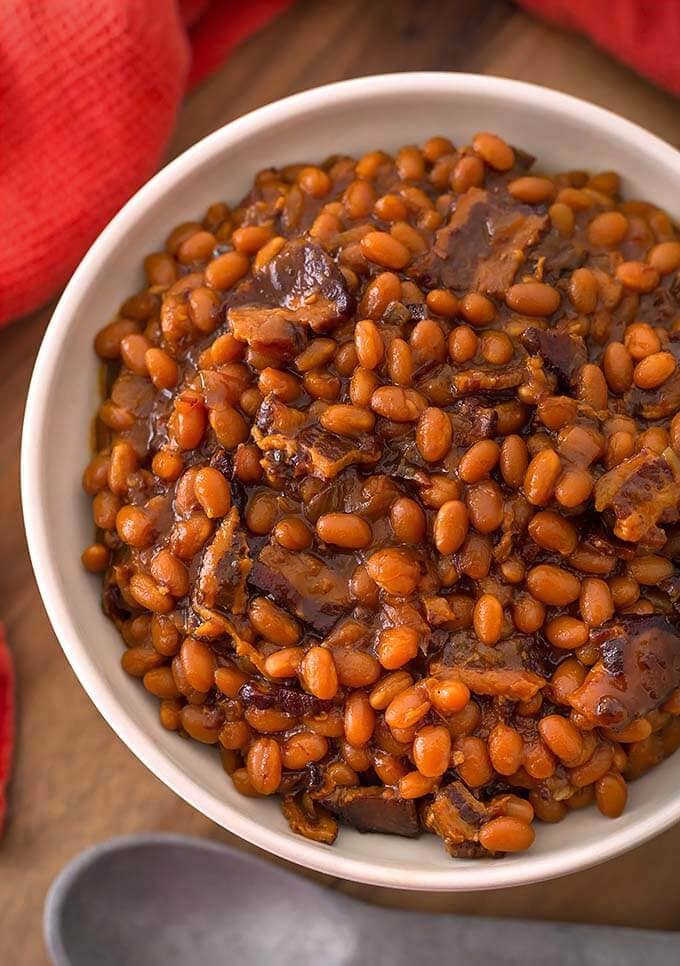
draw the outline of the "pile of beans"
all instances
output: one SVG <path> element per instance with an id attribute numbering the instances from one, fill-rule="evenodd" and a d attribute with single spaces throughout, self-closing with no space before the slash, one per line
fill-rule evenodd
<path id="1" fill-rule="evenodd" d="M 81 555 L 86 569 L 103 575 L 103 603 L 126 643 L 121 666 L 159 700 L 162 726 L 218 748 L 236 789 L 246 796 L 279 795 L 292 829 L 331 844 L 340 819 L 364 830 L 440 834 L 452 855 L 487 856 L 527 849 L 534 840 L 533 819 L 554 823 L 592 802 L 610 819 L 622 814 L 630 782 L 680 746 L 680 527 L 680 236 L 668 216 L 653 204 L 621 200 L 616 173 L 529 174 L 533 159 L 493 134 L 479 133 L 463 148 L 435 136 L 422 145 L 259 172 L 248 196 L 234 209 L 222 201 L 171 231 L 163 248 L 144 258 L 145 285 L 95 337 L 95 351 L 105 365 L 106 396 L 97 413 L 97 449 L 82 479 L 91 502 L 97 540 Z"/>

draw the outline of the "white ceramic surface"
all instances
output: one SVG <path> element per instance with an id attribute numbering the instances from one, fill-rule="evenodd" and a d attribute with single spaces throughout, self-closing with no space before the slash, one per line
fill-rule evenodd
<path id="1" fill-rule="evenodd" d="M 342 830 L 334 848 L 314 843 L 291 834 L 275 801 L 246 799 L 236 794 L 222 770 L 215 750 L 182 740 L 159 727 L 156 700 L 120 669 L 120 637 L 101 613 L 99 580 L 83 572 L 78 555 L 93 536 L 88 500 L 80 490 L 80 475 L 89 455 L 89 428 L 97 400 L 97 366 L 92 350 L 92 338 L 126 296 L 142 284 L 141 256 L 160 247 L 171 225 L 197 217 L 215 199 L 239 200 L 257 170 L 266 166 L 422 141 L 431 134 L 444 134 L 460 145 L 478 130 L 492 130 L 539 157 L 545 170 L 576 168 L 615 169 L 622 174 L 625 195 L 652 200 L 680 219 L 680 153 L 642 129 L 604 110 L 553 91 L 503 79 L 462 74 L 416 73 L 357 79 L 302 93 L 257 110 L 208 136 L 163 170 L 133 197 L 99 237 L 72 278 L 55 311 L 38 356 L 27 403 L 22 446 L 22 496 L 30 554 L 47 613 L 65 653 L 85 689 L 112 728 L 150 770 L 205 815 L 257 846 L 297 863 L 336 876 L 384 886 L 448 891 L 493 888 L 547 879 L 603 861 L 651 837 L 680 818 L 680 753 L 632 786 L 629 807 L 619 820 L 606 820 L 594 809 L 579 811 L 560 824 L 539 826 L 536 845 L 528 852 L 493 862 L 452 860 L 434 835 L 412 840 Z"/>

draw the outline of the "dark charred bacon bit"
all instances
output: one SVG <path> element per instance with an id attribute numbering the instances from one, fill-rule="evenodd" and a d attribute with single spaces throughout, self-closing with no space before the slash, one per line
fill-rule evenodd
<path id="1" fill-rule="evenodd" d="M 270 294 L 278 303 L 293 311 L 299 321 L 308 325 L 316 332 L 327 331 L 351 316 L 355 307 L 355 301 L 347 290 L 344 277 L 337 264 L 320 246 L 304 241 L 289 242 L 278 255 L 269 262 L 260 279 L 260 285 L 265 296 Z"/>
<path id="2" fill-rule="evenodd" d="M 250 576 L 250 583 L 321 633 L 327 633 L 337 621 L 350 607 L 348 584 L 348 575 L 332 570 L 317 557 L 309 553 L 288 551 L 274 545 L 267 545 L 261 551 L 258 559 L 254 562 Z"/>
<path id="3" fill-rule="evenodd" d="M 473 369 L 459 371 L 449 365 L 443 365 L 416 384 L 416 388 L 428 398 L 431 403 L 438 406 L 448 406 L 464 397 L 475 395 L 491 396 L 505 393 L 509 390 L 518 386 L 527 379 L 525 367 L 509 366 L 493 370 Z M 493 435 L 493 431 L 486 434 Z M 486 403 L 488 408 L 489 399 Z M 479 400 L 478 404 L 483 405 Z"/>
<path id="4" fill-rule="evenodd" d="M 453 856 L 467 858 L 479 857 L 488 854 L 478 841 L 480 828 L 491 816 L 486 806 L 475 798 L 461 781 L 454 781 L 436 793 L 433 802 L 424 809 L 424 823 L 427 828 L 443 839 L 446 850 Z"/>
<path id="5" fill-rule="evenodd" d="M 623 728 L 636 718 L 660 706 L 680 683 L 680 631 L 676 625 L 661 614 L 622 616 L 592 631 L 590 637 L 592 642 L 600 648 L 601 658 L 591 669 L 582 686 L 570 696 L 570 702 L 575 709 L 597 725 L 604 727 Z"/>
<path id="6" fill-rule="evenodd" d="M 366 787 L 337 787 L 328 795 L 321 799 L 322 804 L 331 812 L 361 832 L 375 832 L 398 835 L 411 838 L 419 836 L 420 830 L 415 801 L 400 798 L 393 790 L 380 786 Z"/>
<path id="7" fill-rule="evenodd" d="M 556 374 L 561 385 L 566 389 L 572 384 L 577 372 L 588 360 L 585 344 L 582 338 L 564 331 L 556 330 L 542 330 L 532 326 L 523 332 L 522 341 L 529 352 L 535 355 L 540 355 L 547 369 Z"/>
<path id="8" fill-rule="evenodd" d="M 338 831 L 338 823 L 329 815 L 327 811 L 304 794 L 295 796 L 289 795 L 283 797 L 281 804 L 283 814 L 293 832 L 311 840 L 325 844 L 332 845 L 337 837 Z"/>
<path id="9" fill-rule="evenodd" d="M 505 392 L 522 384 L 525 379 L 526 372 L 524 367 L 507 367 L 500 371 L 476 369 L 465 370 L 454 374 L 452 378 L 454 397 L 480 393 L 492 394 Z"/>
<path id="10" fill-rule="evenodd" d="M 252 707 L 259 710 L 266 710 L 274 708 L 295 717 L 320 714 L 328 709 L 329 703 L 321 700 L 308 693 L 292 688 L 260 682 L 249 681 L 243 684 L 238 694 L 239 698 L 247 708 Z"/>
<path id="11" fill-rule="evenodd" d="M 482 644 L 472 632 L 460 631 L 451 635 L 442 652 L 431 665 L 430 672 L 456 678 L 464 683 L 476 694 L 503 696 L 511 700 L 530 700 L 546 684 L 546 669 L 540 665 L 537 643 L 531 638 L 515 636 L 490 647 Z"/>
<path id="12" fill-rule="evenodd" d="M 305 325 L 315 332 L 325 332 L 351 317 L 355 308 L 355 300 L 347 290 L 344 276 L 335 262 L 321 247 L 307 241 L 290 241 L 256 276 L 247 278 L 226 297 L 226 317 L 236 338 L 284 360 L 290 359 L 302 349 L 306 340 Z"/>
<path id="13" fill-rule="evenodd" d="M 472 621 L 473 603 L 472 599 L 466 595 L 450 595 L 449 597 L 437 596 L 425 597 L 422 601 L 427 621 L 431 627 L 441 627 L 452 631 L 471 626 Z"/>
<path id="14" fill-rule="evenodd" d="M 193 603 L 198 613 L 204 617 L 206 610 L 210 611 L 214 610 L 227 614 L 243 614 L 246 608 L 246 582 L 251 566 L 247 541 L 243 533 L 239 528 L 239 514 L 234 506 L 222 521 L 212 540 L 205 550 L 198 571 Z"/>
<path id="15" fill-rule="evenodd" d="M 289 361 L 302 351 L 306 343 L 306 333 L 295 313 L 283 308 L 275 308 L 258 305 L 246 305 L 227 309 L 227 319 L 231 333 L 239 341 L 247 343 L 253 350 L 267 354 L 283 362 Z"/>
<path id="16" fill-rule="evenodd" d="M 595 507 L 598 512 L 610 510 L 614 518 L 614 534 L 623 540 L 637 542 L 648 539 L 658 528 L 658 523 L 672 523 L 680 519 L 680 462 L 672 450 L 668 450 L 660 455 L 643 448 L 639 453 L 623 461 L 599 479 L 594 487 Z"/>
<path id="17" fill-rule="evenodd" d="M 671 576 L 660 583 L 660 590 L 668 595 L 670 601 L 675 611 L 680 615 L 680 576 Z"/>
<path id="18" fill-rule="evenodd" d="M 529 207 L 513 203 L 509 208 L 498 192 L 489 192 L 473 186 L 459 198 L 448 224 L 438 231 L 434 247 L 414 263 L 412 273 L 430 285 L 442 284 L 458 291 L 475 290 L 500 297 L 513 282 L 518 269 L 532 247 L 538 243 L 548 223 L 548 218 Z"/>
<path id="19" fill-rule="evenodd" d="M 634 415 L 640 415 L 647 420 L 653 421 L 671 417 L 680 410 L 680 371 L 676 371 L 660 388 L 652 390 L 633 389 L 628 395 Z"/>
<path id="20" fill-rule="evenodd" d="M 376 435 L 366 435 L 358 439 L 343 437 L 325 431 L 317 427 L 309 427 L 301 432 L 296 438 L 295 475 L 308 475 L 322 479 L 333 479 L 344 469 L 353 464 L 367 465 L 377 463 L 382 452 Z"/>

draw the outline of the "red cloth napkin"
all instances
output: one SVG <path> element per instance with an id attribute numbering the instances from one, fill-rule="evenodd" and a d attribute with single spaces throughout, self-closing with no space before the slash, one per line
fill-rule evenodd
<path id="1" fill-rule="evenodd" d="M 0 626 L 0 836 L 2 835 L 6 808 L 6 788 L 9 781 L 11 769 L 14 729 L 13 672 L 11 657 L 2 630 Z"/>
<path id="2" fill-rule="evenodd" d="M 120 207 L 159 166 L 174 125 L 181 100 L 188 87 L 208 76 L 238 43 L 289 4 L 292 0 L 46 0 L 0 0 L 0 320 L 0 324 L 36 309 L 64 283 L 91 242 Z"/>
<path id="3" fill-rule="evenodd" d="M 680 3 L 676 0 L 518 0 L 521 6 L 541 17 L 562 26 L 582 32 L 599 45 L 649 79 L 675 93 L 680 95 Z"/>

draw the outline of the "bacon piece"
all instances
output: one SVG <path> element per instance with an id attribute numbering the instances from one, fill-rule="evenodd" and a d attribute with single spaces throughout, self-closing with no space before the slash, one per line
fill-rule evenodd
<path id="1" fill-rule="evenodd" d="M 658 523 L 675 523 L 680 517 L 680 461 L 675 453 L 669 448 L 660 455 L 645 449 L 623 461 L 599 479 L 594 487 L 595 507 L 599 512 L 610 510 L 615 520 L 613 533 L 623 540 L 637 542 L 647 539 L 658 529 Z"/>
<path id="2" fill-rule="evenodd" d="M 644 615 L 622 615 L 604 625 L 591 631 L 590 640 L 600 647 L 601 658 L 591 669 L 582 686 L 571 695 L 570 704 L 597 726 L 623 728 L 636 718 L 660 706 L 680 683 L 680 630 L 667 617 L 657 614 Z"/>
<path id="3" fill-rule="evenodd" d="M 322 804 L 331 812 L 337 815 L 346 823 L 363 832 L 376 832 L 399 835 L 411 838 L 419 836 L 420 830 L 415 801 L 401 798 L 391 789 L 380 786 L 366 787 L 337 787 L 328 795 L 321 799 Z"/>
<path id="4" fill-rule="evenodd" d="M 461 781 L 454 781 L 437 792 L 432 803 L 425 807 L 423 815 L 424 826 L 442 838 L 446 849 L 452 856 L 467 858 L 489 857 L 489 853 L 479 844 L 479 831 L 484 823 L 491 818 L 488 808 L 474 797 Z"/>

